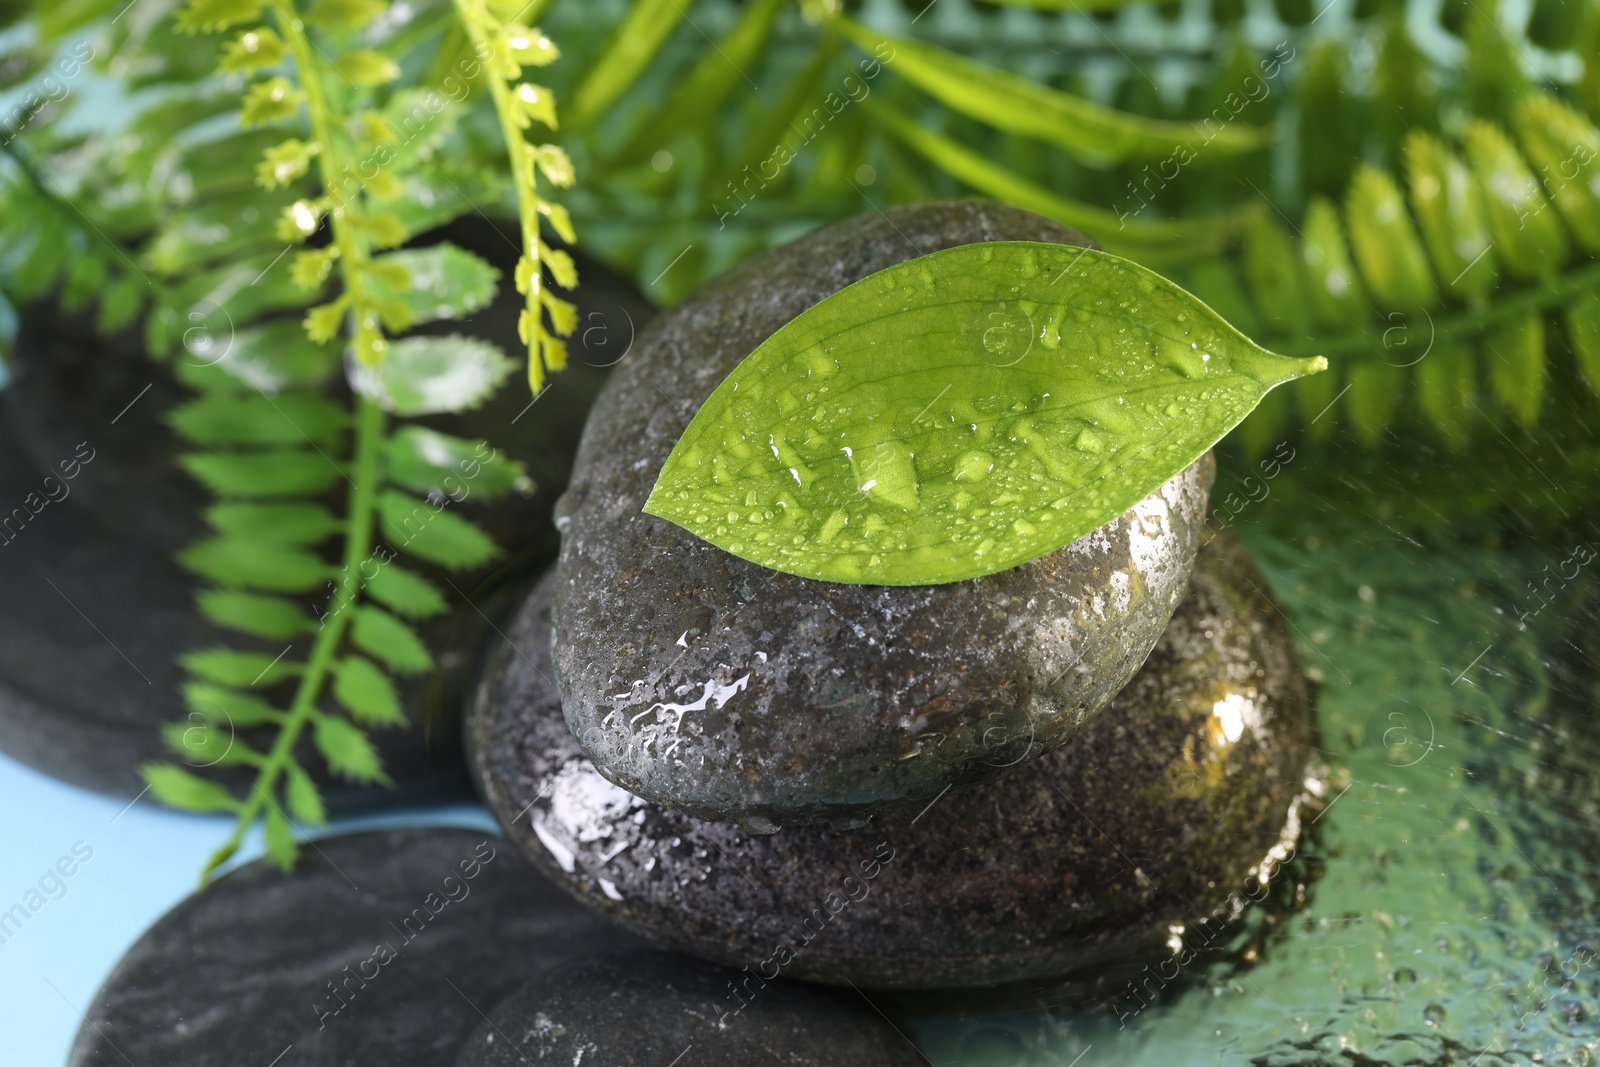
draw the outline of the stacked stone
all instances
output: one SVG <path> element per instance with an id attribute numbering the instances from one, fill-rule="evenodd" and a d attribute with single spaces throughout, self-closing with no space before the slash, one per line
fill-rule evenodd
<path id="1" fill-rule="evenodd" d="M 1307 793 L 1311 711 L 1291 645 L 1265 582 L 1232 532 L 1207 533 L 1205 515 L 1214 466 L 1207 454 L 1119 518 L 1059 551 L 997 575 L 930 587 L 872 587 L 819 582 L 761 569 L 640 510 L 674 442 L 717 384 L 769 334 L 826 295 L 894 263 L 964 243 L 1015 239 L 1087 244 L 1083 236 L 1017 209 L 965 202 L 892 209 L 833 226 L 730 272 L 656 322 L 602 391 L 582 439 L 571 485 L 556 510 L 563 543 L 557 568 L 533 591 L 488 659 L 467 717 L 467 751 L 482 795 L 533 863 L 587 905 L 656 942 L 738 970 L 719 1010 L 736 1016 L 779 977 L 883 989 L 991 987 L 1103 967 L 1149 950 L 1171 953 L 1187 931 L 1233 916 L 1294 846 Z"/>

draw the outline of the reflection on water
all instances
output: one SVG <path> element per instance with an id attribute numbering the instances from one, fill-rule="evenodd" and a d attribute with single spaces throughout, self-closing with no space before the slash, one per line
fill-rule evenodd
<path id="1" fill-rule="evenodd" d="M 1331 799 L 1273 898 L 1249 910 L 1226 944 L 1219 938 L 1184 967 L 1165 959 L 1134 977 L 1106 978 L 1098 988 L 1046 996 L 1050 1009 L 918 1020 L 935 1065 L 1151 1064 L 1356 1065 L 1590 1064 L 1600 1057 L 1600 817 L 1600 722 L 1596 721 L 1600 612 L 1584 610 L 1593 575 L 1551 579 L 1573 555 L 1542 547 L 1512 552 L 1417 542 L 1378 523 L 1285 538 L 1242 529 L 1291 617 L 1306 670 L 1319 684 L 1324 757 L 1333 769 Z"/>

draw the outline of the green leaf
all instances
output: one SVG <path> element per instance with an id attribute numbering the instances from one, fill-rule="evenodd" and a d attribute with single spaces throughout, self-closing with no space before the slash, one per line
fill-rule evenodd
<path id="1" fill-rule="evenodd" d="M 989 157 L 922 127 L 887 105 L 872 104 L 873 112 L 897 139 L 954 178 L 997 199 L 1037 213 L 1083 231 L 1112 250 L 1146 259 L 1155 256 L 1195 256 L 1220 250 L 1238 224 L 1234 218 L 1137 221 L 1089 204 L 1062 197 L 995 164 Z"/>
<path id="2" fill-rule="evenodd" d="M 188 671 L 204 679 L 224 686 L 268 688 L 300 673 L 303 669 L 301 664 L 261 653 L 247 652 L 224 648 L 211 648 L 183 654 L 179 659 L 180 664 Z"/>
<path id="3" fill-rule="evenodd" d="M 204 768 L 235 765 L 253 762 L 259 756 L 236 736 L 233 727 L 225 718 L 192 714 L 188 720 L 165 723 L 161 729 L 164 741 L 170 749 L 192 767 Z"/>
<path id="4" fill-rule="evenodd" d="M 187 33 L 203 33 L 214 32 L 236 25 L 258 19 L 263 5 L 262 0 L 189 0 L 188 4 L 176 14 L 175 21 L 180 30 Z"/>
<path id="5" fill-rule="evenodd" d="M 1516 111 L 1517 131 L 1529 157 L 1543 175 L 1552 199 L 1572 230 L 1579 245 L 1589 252 L 1600 251 L 1600 132 L 1582 115 L 1548 94 L 1535 93 L 1522 100 Z"/>
<path id="6" fill-rule="evenodd" d="M 242 806 L 221 784 L 195 775 L 173 764 L 159 763 L 147 763 L 141 767 L 141 774 L 149 784 L 152 796 L 159 802 L 171 807 L 200 812 L 235 811 Z"/>
<path id="7" fill-rule="evenodd" d="M 771 38 L 785 0 L 754 0 L 747 5 L 737 21 L 676 85 L 671 94 L 657 111 L 649 115 L 626 149 L 619 154 L 619 160 L 638 161 L 648 157 L 651 152 L 687 127 L 716 120 L 720 108 L 734 90 L 744 84 L 745 71 L 753 69 Z"/>
<path id="8" fill-rule="evenodd" d="M 1309 203 L 1302 227 L 1302 261 L 1307 271 L 1312 308 L 1322 325 L 1347 327 L 1365 322 L 1372 313 L 1363 292 L 1344 237 L 1336 208 L 1326 199 L 1317 196 Z M 1302 400 L 1307 390 L 1302 387 L 1295 392 Z M 1325 389 L 1328 383 L 1318 378 L 1317 384 Z"/>
<path id="9" fill-rule="evenodd" d="M 1497 262 L 1483 209 L 1481 192 L 1467 167 L 1439 140 L 1422 130 L 1413 130 L 1406 142 L 1405 149 L 1411 201 L 1434 265 L 1447 290 L 1472 302 L 1486 300 L 1498 280 Z"/>
<path id="10" fill-rule="evenodd" d="M 366 87 L 381 85 L 399 79 L 401 72 L 399 66 L 390 58 L 373 50 L 357 50 L 340 55 L 335 63 L 336 68 L 343 77 L 355 86 Z"/>
<path id="11" fill-rule="evenodd" d="M 573 127 L 582 127 L 600 117 L 636 80 L 672 32 L 687 15 L 687 10 L 693 7 L 693 0 L 636 0 L 618 27 L 608 46 L 575 92 L 569 118 Z"/>
<path id="12" fill-rule="evenodd" d="M 319 505 L 300 503 L 257 504 L 251 503 L 225 503 L 211 506 L 205 513 L 208 522 L 221 533 L 241 540 L 282 545 L 317 544 L 342 529 L 344 525 L 332 513 Z"/>
<path id="13" fill-rule="evenodd" d="M 1439 344 L 1416 366 L 1416 382 L 1419 406 L 1424 416 L 1448 446 L 1457 451 L 1463 451 L 1470 441 L 1472 427 L 1477 415 L 1475 405 L 1476 379 L 1473 355 L 1469 348 L 1453 344 Z"/>
<path id="14" fill-rule="evenodd" d="M 347 30 L 358 29 L 370 23 L 388 8 L 387 0 L 317 0 L 305 18 L 314 25 L 329 30 Z"/>
<path id="15" fill-rule="evenodd" d="M 1072 94 L 1060 92 L 1000 68 L 992 67 L 914 39 L 885 37 L 846 18 L 833 23 L 847 38 L 886 61 L 885 65 L 954 111 L 1006 132 L 1051 142 L 1078 156 L 1110 161 L 1170 159 L 1176 167 L 1188 166 L 1201 154 L 1229 155 L 1264 147 L 1274 140 L 1274 131 L 1236 122 L 1222 124 L 1168 121 L 1119 111 Z"/>
<path id="16" fill-rule="evenodd" d="M 292 871 L 299 857 L 299 848 L 295 841 L 287 818 L 275 804 L 269 803 L 263 813 L 265 842 L 267 858 L 286 873 Z"/>
<path id="17" fill-rule="evenodd" d="M 1284 227 L 1264 212 L 1256 216 L 1245 231 L 1242 264 L 1257 305 L 1278 333 L 1299 337 L 1310 333 L 1310 298 L 1308 282 L 1294 244 Z"/>
<path id="18" fill-rule="evenodd" d="M 1437 303 L 1438 294 L 1421 242 L 1406 210 L 1399 191 L 1390 175 L 1369 165 L 1358 166 L 1347 195 L 1348 224 L 1354 256 L 1372 295 L 1381 305 L 1406 309 L 1423 309 Z"/>
<path id="19" fill-rule="evenodd" d="M 179 463 L 209 489 L 220 496 L 249 497 L 302 496 L 322 493 L 341 479 L 341 472 L 327 457 L 317 452 L 283 449 L 254 452 L 215 452 L 188 454 L 181 457 Z"/>
<path id="20" fill-rule="evenodd" d="M 406 281 L 393 285 L 382 275 L 375 276 L 370 287 L 371 298 L 376 301 L 400 300 L 410 308 L 415 323 L 466 317 L 488 306 L 496 293 L 500 272 L 481 258 L 450 243 L 442 243 L 425 248 L 397 251 L 378 257 L 374 263 L 380 268 L 400 268 Z"/>
<path id="21" fill-rule="evenodd" d="M 280 321 L 237 331 L 228 341 L 222 354 L 201 362 L 186 357 L 175 361 L 175 370 L 183 383 L 202 391 L 223 391 L 237 393 L 263 393 L 273 396 L 286 391 L 310 389 L 322 385 L 340 366 L 338 355 L 310 341 L 298 322 Z"/>
<path id="22" fill-rule="evenodd" d="M 1487 356 L 1490 389 L 1495 398 L 1521 425 L 1530 430 L 1537 426 L 1544 391 L 1546 374 L 1546 352 L 1543 317 L 1537 311 L 1490 332 L 1484 339 Z"/>
<path id="23" fill-rule="evenodd" d="M 1564 312 L 1564 325 L 1582 377 L 1594 394 L 1600 398 L 1600 292 L 1592 291 L 1572 301 Z"/>
<path id="24" fill-rule="evenodd" d="M 252 85 L 243 97 L 239 120 L 242 127 L 247 129 L 258 126 L 277 123 L 292 117 L 297 113 L 304 96 L 286 77 L 274 77 Z"/>
<path id="25" fill-rule="evenodd" d="M 447 496 L 458 502 L 476 494 L 492 499 L 514 489 L 525 496 L 533 490 L 533 483 L 527 476 L 521 463 L 503 457 L 485 442 L 467 440 L 417 426 L 405 426 L 394 433 L 385 445 L 386 475 L 389 481 L 424 495 Z"/>
<path id="26" fill-rule="evenodd" d="M 167 420 L 179 434 L 191 441 L 205 445 L 298 445 L 309 442 L 321 445 L 335 445 L 349 420 L 342 406 L 324 397 L 306 394 L 290 394 L 275 399 L 259 394 L 239 397 L 220 395 L 202 396 L 172 410 Z"/>
<path id="27" fill-rule="evenodd" d="M 198 595 L 198 604 L 202 614 L 221 626 L 258 636 L 274 639 L 289 638 L 314 628 L 311 620 L 300 606 L 287 599 L 228 590 L 205 590 Z"/>
<path id="28" fill-rule="evenodd" d="M 286 766 L 285 799 L 290 814 L 302 823 L 318 826 L 327 825 L 326 811 L 319 791 L 308 773 L 298 763 L 290 761 Z"/>
<path id="29" fill-rule="evenodd" d="M 516 366 L 496 345 L 455 334 L 442 337 L 410 337 L 394 342 L 382 364 L 377 367 L 358 366 L 351 369 L 352 385 L 360 392 L 377 400 L 385 409 L 402 416 L 464 411 L 485 402 Z"/>
<path id="30" fill-rule="evenodd" d="M 1556 276 L 1570 255 L 1570 245 L 1559 214 L 1551 208 L 1540 184 L 1504 133 L 1490 122 L 1475 120 L 1468 128 L 1464 142 L 1469 163 L 1483 190 L 1490 231 L 1494 234 L 1496 250 L 1512 274 L 1526 279 L 1550 279 Z"/>
<path id="31" fill-rule="evenodd" d="M 281 722 L 284 716 L 280 711 L 267 701 L 259 697 L 220 686 L 191 681 L 183 684 L 181 690 L 186 704 L 191 710 L 208 717 L 221 718 L 237 727 L 249 727 Z"/>
<path id="32" fill-rule="evenodd" d="M 433 660 L 420 636 L 408 625 L 380 608 L 363 605 L 356 610 L 351 636 L 355 645 L 383 662 L 393 671 L 402 674 L 424 672 L 433 668 Z"/>
<path id="33" fill-rule="evenodd" d="M 449 606 L 437 588 L 423 578 L 395 563 L 387 563 L 366 583 L 365 592 L 368 597 L 401 615 L 411 618 L 425 618 L 445 613 Z"/>
<path id="34" fill-rule="evenodd" d="M 1120 515 L 1195 460 L 1245 417 L 1274 385 L 1323 368 L 1325 360 L 1290 360 L 1261 350 L 1196 299 L 1159 275 L 1100 251 L 1054 244 L 1006 242 L 960 246 L 899 264 L 847 287 L 797 316 L 755 349 L 713 392 L 672 451 L 645 507 L 736 555 L 774 569 L 822 580 L 891 585 L 935 584 L 995 573 L 1054 551 Z"/>
<path id="35" fill-rule="evenodd" d="M 337 716 L 319 715 L 315 721 L 314 740 L 317 748 L 334 772 L 350 780 L 362 783 L 390 783 L 383 771 L 380 757 L 362 730 L 347 720 Z"/>
<path id="36" fill-rule="evenodd" d="M 1384 433 L 1393 422 L 1400 409 L 1408 374 L 1407 369 L 1372 360 L 1364 360 L 1349 367 L 1349 387 L 1346 398 L 1350 422 L 1357 438 L 1366 448 L 1374 448 L 1382 443 Z"/>
<path id="37" fill-rule="evenodd" d="M 487 562 L 500 553 L 488 535 L 470 522 L 446 510 L 447 500 L 424 501 L 393 490 L 385 490 L 379 495 L 378 506 L 381 529 L 390 543 L 425 560 L 452 569 L 472 567 Z"/>
<path id="38" fill-rule="evenodd" d="M 350 655 L 340 662 L 335 671 L 333 690 L 336 699 L 359 721 L 367 725 L 379 727 L 405 726 L 406 722 L 399 695 L 386 675 L 370 661 L 360 656 Z"/>
<path id="39" fill-rule="evenodd" d="M 271 28 L 258 27 L 253 29 L 240 32 L 236 38 L 225 45 L 219 69 L 227 73 L 247 73 L 277 65 L 284 60 L 286 53 L 282 40 Z"/>
<path id="40" fill-rule="evenodd" d="M 225 535 L 191 545 L 177 554 L 177 560 L 186 569 L 225 586 L 260 589 L 275 592 L 304 592 L 315 588 L 330 576 L 331 568 L 326 562 L 313 554 L 278 544 Z"/>

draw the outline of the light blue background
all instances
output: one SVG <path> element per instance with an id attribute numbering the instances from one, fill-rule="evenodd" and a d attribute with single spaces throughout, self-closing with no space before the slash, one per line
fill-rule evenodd
<path id="1" fill-rule="evenodd" d="M 80 840 L 94 853 L 66 882 L 66 894 L 47 902 L 8 942 L 0 945 L 0 1064 L 4 1067 L 62 1067 L 84 1012 L 118 959 L 155 920 L 190 893 L 209 854 L 225 840 L 232 826 L 228 818 L 186 815 L 163 809 L 146 797 L 131 805 L 58 782 L 0 755 L 0 913 L 17 903 Z M 341 822 L 329 828 L 327 834 L 398 824 L 448 825 L 493 830 L 496 826 L 484 807 L 459 805 Z M 245 861 L 261 855 L 260 841 L 252 839 L 240 855 Z"/>

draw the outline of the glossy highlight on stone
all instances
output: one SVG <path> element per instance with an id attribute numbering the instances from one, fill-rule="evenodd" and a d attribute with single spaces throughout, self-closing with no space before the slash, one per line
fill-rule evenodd
<path id="1" fill-rule="evenodd" d="M 557 506 L 562 543 L 556 599 L 556 673 L 571 730 L 605 776 L 636 794 L 700 818 L 735 821 L 756 832 L 815 822 L 854 826 L 885 803 L 930 798 L 951 783 L 983 780 L 1060 745 L 1098 712 L 1144 660 L 1183 594 L 1201 531 L 1213 464 L 1206 454 L 1122 516 L 1058 551 L 997 574 L 938 586 L 886 587 L 819 582 L 768 570 L 723 551 L 667 521 L 640 513 L 663 463 L 698 405 L 756 345 L 803 310 L 845 285 L 899 261 L 964 243 L 1029 239 L 1083 245 L 1082 236 L 1027 212 L 995 205 L 958 202 L 892 209 L 839 224 L 749 262 L 680 304 L 645 333 L 600 396 L 585 432 L 569 490 Z M 890 456 L 879 480 L 889 496 L 912 491 Z M 960 455 L 961 468 L 976 479 L 991 460 L 977 447 Z"/>
<path id="2" fill-rule="evenodd" d="M 549 667 L 551 579 L 543 581 L 488 659 L 467 723 L 467 747 L 480 792 L 533 862 L 590 907 L 662 944 L 757 974 L 881 988 L 942 988 L 998 985 L 1105 966 L 1160 947 L 1199 916 L 1233 916 L 1295 846 L 1305 808 L 1323 788 L 1310 757 L 1315 738 L 1311 707 L 1287 630 L 1262 578 L 1233 534 L 1224 531 L 1202 549 L 1188 595 L 1139 674 L 1075 740 L 993 782 L 953 789 L 929 802 L 897 806 L 850 835 L 817 825 L 755 837 L 728 823 L 699 820 L 634 797 L 603 778 L 566 730 Z"/>

